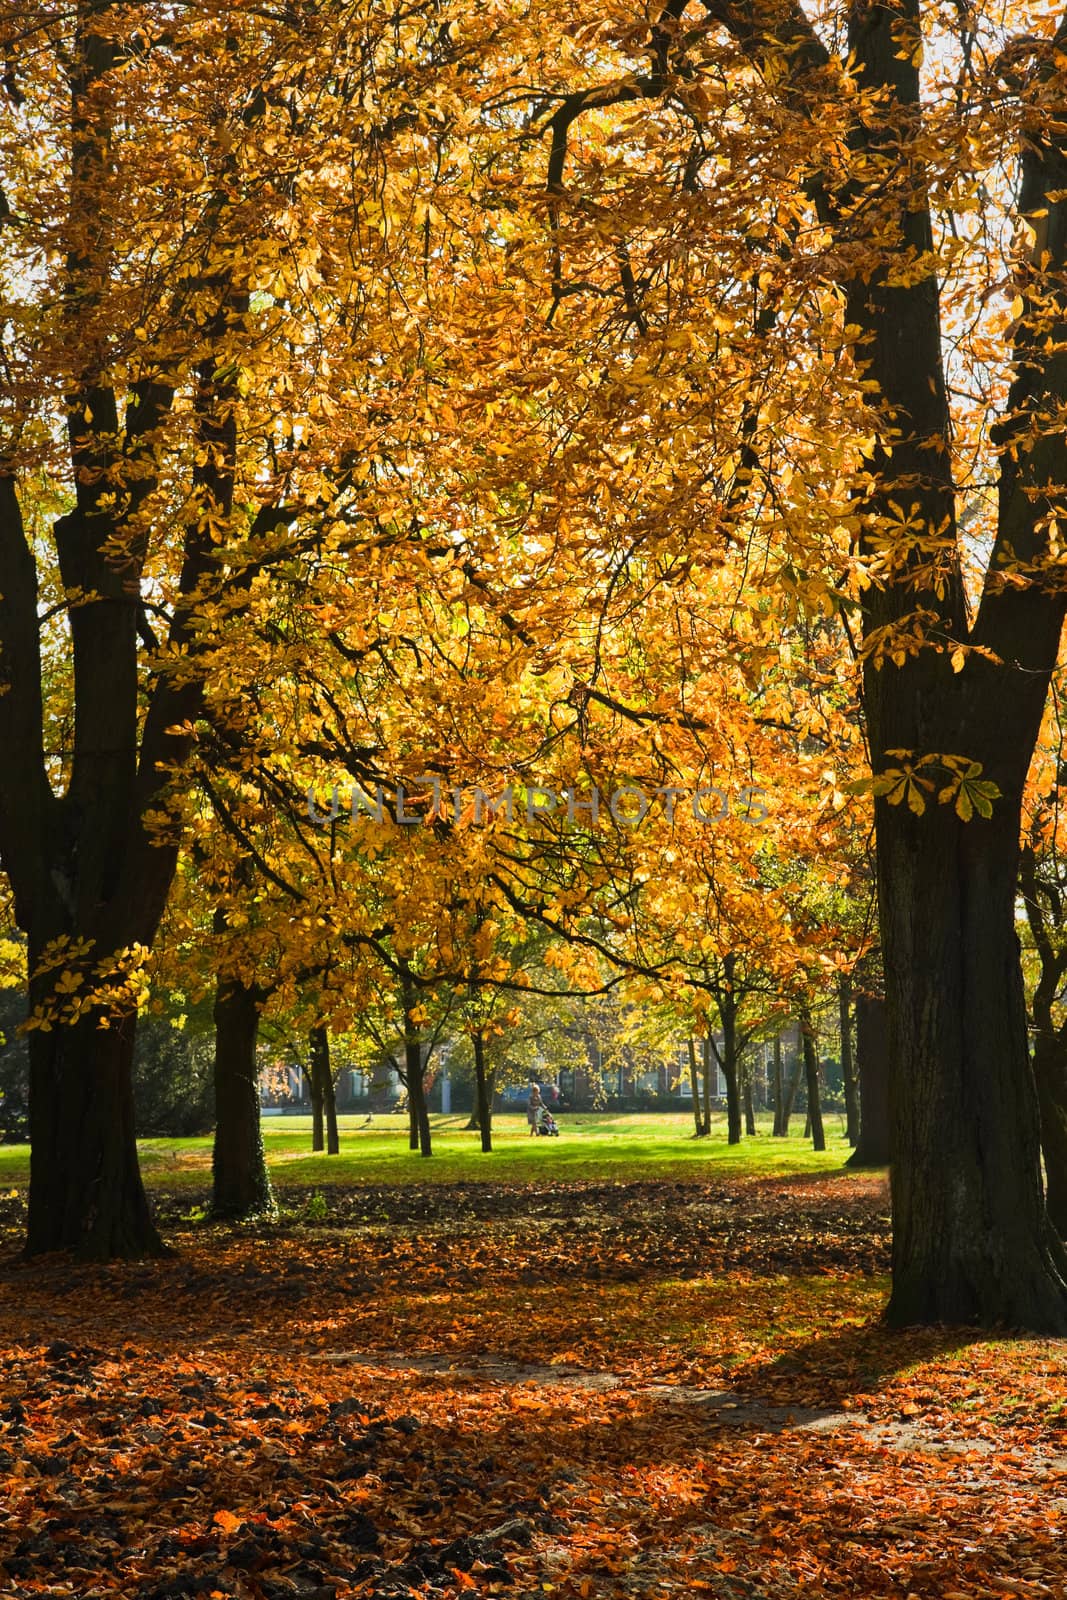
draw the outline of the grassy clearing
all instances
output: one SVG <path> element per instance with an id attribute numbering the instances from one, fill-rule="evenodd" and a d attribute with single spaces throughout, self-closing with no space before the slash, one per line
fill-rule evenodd
<path id="1" fill-rule="evenodd" d="M 727 1146 L 725 1117 L 715 1117 L 711 1137 L 695 1140 L 689 1114 L 583 1114 L 562 1116 L 560 1139 L 530 1138 L 523 1114 L 502 1113 L 494 1120 L 494 1151 L 484 1156 L 476 1133 L 466 1130 L 467 1114 L 431 1117 L 435 1155 L 428 1161 L 407 1149 L 407 1118 L 400 1115 L 376 1116 L 368 1127 L 361 1115 L 340 1117 L 341 1153 L 333 1158 L 311 1154 L 311 1117 L 266 1117 L 263 1121 L 264 1142 L 273 1179 L 279 1185 L 381 1184 L 472 1181 L 518 1183 L 594 1179 L 626 1181 L 663 1178 L 702 1181 L 719 1176 L 782 1176 L 839 1170 L 848 1153 L 841 1117 L 827 1118 L 828 1150 L 817 1155 L 803 1138 L 803 1118 L 795 1118 L 789 1138 L 772 1139 L 770 1117 L 759 1117 L 759 1135 L 734 1147 Z M 211 1137 L 185 1139 L 146 1139 L 139 1143 L 146 1180 L 155 1188 L 200 1188 L 211 1179 Z M 0 1183 L 19 1187 L 29 1180 L 29 1155 L 27 1146 L 1 1146 Z"/>

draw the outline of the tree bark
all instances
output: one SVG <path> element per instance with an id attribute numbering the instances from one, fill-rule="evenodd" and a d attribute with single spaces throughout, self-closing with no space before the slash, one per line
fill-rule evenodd
<path id="1" fill-rule="evenodd" d="M 336 1089 L 332 1071 L 328 1071 L 325 1088 L 325 1099 L 327 1142 L 327 1155 L 335 1155 L 340 1153 L 338 1120 L 336 1098 Z"/>
<path id="2" fill-rule="evenodd" d="M 897 1324 L 939 1321 L 999 1323 L 1052 1333 L 1067 1330 L 1067 1258 L 1047 1216 L 1040 1177 L 1038 1105 L 1027 1047 L 1025 1002 L 1014 923 L 1021 782 L 1015 803 L 999 803 L 992 819 L 963 823 L 944 807 L 917 819 L 907 813 L 883 820 L 879 845 L 883 944 L 890 1026 L 894 1229 L 894 1270 L 890 1317 Z"/>
<path id="3" fill-rule="evenodd" d="M 405 1072 L 408 1093 L 411 1143 L 410 1148 L 425 1157 L 429 1157 L 432 1152 L 431 1133 L 426 1100 L 421 1039 L 417 1033 L 409 1031 L 405 1039 Z"/>
<path id="4" fill-rule="evenodd" d="M 742 1136 L 740 1084 L 733 1024 L 732 1009 L 727 1005 L 722 1012 L 724 1039 L 721 1055 L 716 1050 L 726 1086 L 727 1112 L 727 1139 L 729 1145 L 740 1144 Z"/>
<path id="5" fill-rule="evenodd" d="M 860 1127 L 858 1142 L 845 1164 L 854 1168 L 889 1165 L 891 1157 L 890 1142 L 889 1089 L 890 1066 L 887 1016 L 884 1000 L 861 991 L 856 998 L 856 1057 L 858 1074 Z"/>
<path id="6" fill-rule="evenodd" d="M 28 937 L 31 1005 L 55 1012 L 50 1030 L 31 1045 L 31 1170 L 27 1252 L 68 1249 L 96 1258 L 158 1254 L 162 1247 L 139 1180 L 130 1104 L 135 1013 L 108 974 L 129 972 L 131 953 L 153 944 L 177 862 L 178 842 L 158 828 L 168 786 L 190 751 L 191 727 L 204 702 L 195 622 L 208 573 L 220 574 L 216 528 L 232 513 L 239 395 L 232 338 L 248 305 L 216 276 L 223 244 L 212 234 L 217 309 L 198 327 L 199 349 L 184 339 L 172 373 L 130 380 L 121 403 L 109 376 L 116 349 L 132 336 L 132 326 L 111 329 L 101 291 L 111 276 L 115 236 L 114 103 L 107 81 L 127 48 L 101 21 L 109 6 L 81 0 L 72 8 L 67 204 L 73 242 L 58 272 L 69 369 L 55 395 L 65 414 L 73 504 L 52 527 L 60 586 L 80 599 L 68 611 L 73 692 L 73 743 L 67 792 L 55 794 L 44 757 L 44 724 L 35 544 L 26 539 L 12 459 L 0 461 L 0 750 L 0 858 L 12 884 L 16 920 Z M 138 661 L 142 585 L 150 553 L 165 541 L 138 518 L 160 481 L 160 435 L 192 353 L 190 480 L 171 485 L 189 508 L 182 528 L 166 517 L 167 565 L 180 570 L 163 650 L 150 654 L 182 661 L 181 677 Z M 55 982 L 78 974 L 100 1001 L 73 1021 Z M 62 936 L 79 955 L 57 968 L 48 946 Z M 181 325 L 188 334 L 197 318 L 187 297 Z"/>
<path id="7" fill-rule="evenodd" d="M 841 1063 L 846 1115 L 846 1137 L 850 1146 L 854 1147 L 858 1144 L 860 1119 L 858 1086 L 852 1044 L 851 1019 L 851 980 L 847 974 L 842 973 L 839 977 L 839 1016 L 841 1047 Z"/>
<path id="8" fill-rule="evenodd" d="M 809 1129 L 815 1151 L 825 1151 L 826 1145 L 821 1106 L 818 1059 L 815 1034 L 810 1009 L 806 1005 L 801 1009 L 800 1018 L 807 1097 Z"/>
<path id="9" fill-rule="evenodd" d="M 703 1136 L 709 1136 L 711 1131 L 712 1080 L 713 1062 L 713 1042 L 709 1034 L 702 1042 L 703 1080 L 703 1107 L 702 1132 Z"/>
<path id="10" fill-rule="evenodd" d="M 322 1082 L 315 1057 L 314 1046 L 312 1044 L 309 1060 L 308 1082 L 312 1116 L 312 1153 L 323 1153 L 325 1146 L 324 1099 Z"/>
<path id="11" fill-rule="evenodd" d="M 412 1148 L 418 1150 L 422 1157 L 429 1157 L 432 1153 L 431 1133 L 426 1098 L 421 1046 L 421 1040 L 416 1036 L 405 1040 L 405 1057 L 408 1080 L 408 1090 L 412 1113 L 413 1125 L 417 1138 Z"/>
<path id="12" fill-rule="evenodd" d="M 703 1136 L 704 1132 L 701 1103 L 700 1087 L 695 1040 L 690 1036 L 687 1041 L 689 1069 L 695 1129 L 694 1136 L 698 1138 Z"/>
<path id="13" fill-rule="evenodd" d="M 727 1141 L 729 1145 L 740 1144 L 742 1136 L 741 1097 L 736 1062 L 728 1065 L 724 1050 L 721 1065 L 726 1087 L 727 1113 Z"/>
<path id="14" fill-rule="evenodd" d="M 780 1034 L 776 1034 L 773 1043 L 773 1078 L 774 1118 L 772 1136 L 777 1137 L 785 1136 L 788 1124 L 788 1115 L 786 1111 L 784 1100 L 785 1089 Z"/>
<path id="15" fill-rule="evenodd" d="M 484 1154 L 492 1151 L 491 1100 L 486 1072 L 484 1054 L 484 1039 L 480 1030 L 476 1030 L 471 1037 L 474 1057 L 476 1088 L 476 1112 L 481 1140 L 481 1149 Z"/>
<path id="16" fill-rule="evenodd" d="M 1067 1237 L 1067 1023 L 1057 1023 L 1055 1016 L 1057 998 L 1067 971 L 1067 948 L 1063 940 L 1063 879 L 1053 843 L 1050 858 L 1051 876 L 1039 882 L 1037 857 L 1031 845 L 1021 852 L 1020 887 L 1041 969 L 1031 1002 L 1034 1033 L 1033 1066 L 1038 1102 L 1046 1188 L 1046 1207 L 1050 1220 L 1061 1238 Z"/>
<path id="17" fill-rule="evenodd" d="M 70 374 L 58 392 L 66 415 L 73 506 L 52 524 L 60 585 L 81 597 L 68 611 L 73 692 L 73 745 L 67 794 L 54 793 L 45 759 L 36 544 L 24 526 L 15 467 L 6 455 L 0 465 L 0 859 L 11 883 L 16 923 L 27 934 L 30 1010 L 51 1013 L 49 1030 L 33 1029 L 30 1041 L 31 1168 L 26 1253 L 68 1250 L 96 1259 L 161 1253 L 138 1171 L 132 1108 L 132 1064 L 136 1015 L 121 990 L 129 952 L 152 945 L 177 861 L 177 847 L 144 824 L 190 743 L 176 728 L 195 715 L 201 692 L 191 679 L 180 688 L 162 671 L 147 688 L 138 672 L 137 605 L 146 541 L 131 537 L 128 520 L 157 481 L 149 435 L 162 424 L 173 396 L 161 383 L 135 385 L 121 417 L 114 390 L 106 384 L 100 297 L 114 240 L 105 200 L 112 187 L 112 100 L 98 86 L 119 63 L 122 48 L 99 24 L 96 8 L 81 3 L 74 12 L 70 54 L 71 110 L 67 201 L 76 239 L 61 270 Z M 182 595 L 190 595 L 204 572 L 210 549 L 193 530 L 187 538 Z M 76 973 L 100 1002 L 73 1018 L 59 981 Z M 176 605 L 167 643 L 189 648 L 188 609 Z M 77 955 L 56 966 L 52 942 L 61 937 Z M 109 994 L 109 974 L 121 979 Z"/>
<path id="18" fill-rule="evenodd" d="M 727 1102 L 728 1145 L 740 1144 L 742 1135 L 740 1066 L 738 1058 L 737 1037 L 737 1004 L 733 987 L 736 958 L 732 951 L 723 956 L 723 977 L 718 996 L 718 1007 L 723 1030 L 723 1046 L 721 1054 L 716 1047 L 715 1052 L 726 1083 Z"/>
<path id="19" fill-rule="evenodd" d="M 313 1124 L 313 1152 L 326 1150 L 326 1154 L 339 1154 L 339 1146 L 335 1087 L 333 1081 L 328 1030 L 321 1024 L 309 1030 L 309 1080 L 312 1102 Z"/>
<path id="20" fill-rule="evenodd" d="M 750 1137 L 756 1136 L 757 1130 L 754 1102 L 751 1063 L 746 1059 L 741 1068 L 746 1135 Z"/>
<path id="21" fill-rule="evenodd" d="M 861 363 L 878 396 L 861 510 L 861 552 L 879 551 L 888 527 L 922 527 L 937 556 L 902 539 L 891 576 L 865 591 L 861 604 L 865 640 L 922 613 L 927 616 L 925 647 L 883 665 L 867 654 L 862 693 L 874 772 L 925 762 L 931 782 L 918 812 L 881 794 L 875 800 L 877 876 L 891 1054 L 893 1285 L 888 1315 L 893 1324 L 953 1322 L 1016 1326 L 1047 1333 L 1067 1332 L 1067 1256 L 1046 1215 L 1040 1175 L 1038 1108 L 1027 1045 L 1025 1004 L 1014 921 L 1022 794 L 1060 644 L 1065 602 L 1062 588 L 1033 575 L 1047 558 L 1049 509 L 1067 478 L 1066 438 L 1044 421 L 1067 391 L 1067 361 L 1047 326 L 1062 326 L 1067 258 L 1067 160 L 1062 133 L 1045 118 L 1045 132 L 1022 147 L 1019 214 L 1039 218 L 1046 255 L 1022 280 L 1022 313 L 1014 324 L 1014 374 L 1000 432 L 997 532 L 977 613 L 968 616 L 957 527 L 937 274 L 925 173 L 919 58 L 900 49 L 900 26 L 919 27 L 917 0 L 852 9 L 848 40 L 859 90 L 873 92 L 886 111 L 855 121 L 849 141 L 862 160 L 870 226 L 891 242 L 880 263 L 847 286 L 846 316 L 863 335 Z M 970 762 L 996 787 L 991 816 L 963 819 L 938 796 L 938 785 Z M 891 262 L 906 258 L 932 265 L 902 281 Z M 955 672 L 949 656 L 953 640 L 975 647 Z M 1001 581 L 1005 566 L 1029 574 L 1018 584 Z M 964 765 L 946 768 L 942 754 Z"/>
<path id="22" fill-rule="evenodd" d="M 1061 1029 L 1038 1033 L 1035 1039 L 1033 1067 L 1037 1090 L 1046 1181 L 1046 1207 L 1051 1222 L 1062 1239 L 1067 1237 L 1067 1042 Z"/>
<path id="23" fill-rule="evenodd" d="M 261 1127 L 256 1048 L 263 997 L 258 987 L 245 985 L 239 978 L 219 978 L 214 1008 L 215 1038 L 214 1070 L 216 1119 L 213 1154 L 212 1216 L 235 1220 L 274 1212 L 274 1198 L 265 1159 Z"/>
<path id="24" fill-rule="evenodd" d="M 799 1087 L 801 1077 L 804 1070 L 804 1061 L 803 1052 L 798 1044 L 798 1050 L 794 1060 L 793 1067 L 787 1082 L 783 1106 L 781 1133 L 783 1137 L 788 1136 L 790 1122 Z"/>
<path id="25" fill-rule="evenodd" d="M 134 1258 L 164 1254 L 164 1247 L 153 1222 L 138 1167 L 133 1111 L 132 1074 L 134 1017 L 111 1019 L 111 1027 L 100 1030 L 91 1016 L 81 1026 L 32 1031 L 28 1037 L 30 1072 L 31 1203 L 25 1249 L 30 1257 L 52 1251 L 71 1251 L 86 1259 Z"/>

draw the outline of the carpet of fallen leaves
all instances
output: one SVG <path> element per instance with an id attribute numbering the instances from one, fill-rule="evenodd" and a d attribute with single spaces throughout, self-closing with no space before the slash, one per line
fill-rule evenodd
<path id="1" fill-rule="evenodd" d="M 0 1596 L 346 1600 L 350 1597 L 677 1597 L 771 1600 L 800 1596 L 1030 1597 L 1067 1595 L 1067 1350 L 1062 1342 L 979 1338 L 963 1329 L 890 1334 L 880 1327 L 888 1244 L 887 1197 L 880 1177 L 500 1187 L 486 1184 L 331 1190 L 311 1208 L 315 1226 L 294 1220 L 256 1232 L 191 1224 L 189 1197 L 159 1200 L 177 1254 L 163 1261 L 98 1268 L 17 1259 L 17 1197 L 2 1216 L 8 1246 L 0 1272 Z"/>

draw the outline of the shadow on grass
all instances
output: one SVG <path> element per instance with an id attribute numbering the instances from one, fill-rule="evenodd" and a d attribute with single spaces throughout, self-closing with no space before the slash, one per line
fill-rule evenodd
<path id="1" fill-rule="evenodd" d="M 947 1326 L 894 1330 L 878 1320 L 856 1327 L 841 1329 L 793 1344 L 766 1359 L 748 1365 L 731 1375 L 731 1387 L 740 1394 L 778 1403 L 833 1407 L 877 1394 L 909 1368 L 954 1355 L 992 1336 L 980 1328 Z"/>
<path id="2" fill-rule="evenodd" d="M 754 1189 L 769 1188 L 777 1189 L 800 1188 L 816 1183 L 821 1184 L 829 1180 L 851 1180 L 854 1184 L 859 1180 L 881 1180 L 888 1200 L 888 1169 L 875 1167 L 849 1168 L 846 1163 L 839 1166 L 789 1172 L 763 1171 L 752 1171 L 750 1176 L 742 1172 L 736 1175 L 746 1178 L 747 1187 Z"/>

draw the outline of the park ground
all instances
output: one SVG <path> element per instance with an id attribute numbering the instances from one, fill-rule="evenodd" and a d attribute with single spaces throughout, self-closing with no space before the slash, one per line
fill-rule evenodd
<path id="1" fill-rule="evenodd" d="M 1067 1591 L 1067 1351 L 1063 1343 L 947 1329 L 888 1333 L 879 1322 L 888 1291 L 889 1220 L 885 1174 L 847 1172 L 837 1126 L 824 1156 L 765 1135 L 728 1151 L 721 1131 L 696 1142 L 681 1118 L 565 1118 L 562 1140 L 528 1140 L 521 1118 L 500 1119 L 498 1152 L 483 1157 L 460 1119 L 437 1119 L 438 1154 L 429 1162 L 405 1151 L 400 1120 L 342 1124 L 343 1156 L 310 1157 L 307 1124 L 279 1118 L 264 1128 L 281 1218 L 253 1229 L 215 1227 L 202 1219 L 210 1175 L 209 1142 L 146 1141 L 145 1172 L 174 1255 L 160 1261 L 97 1268 L 17 1257 L 26 1152 L 0 1150 L 4 1247 L 0 1278 L 0 1595 L 329 1600 L 496 1595 L 522 1600 L 700 1596 L 755 1600 L 805 1596 L 1062 1597 Z"/>

